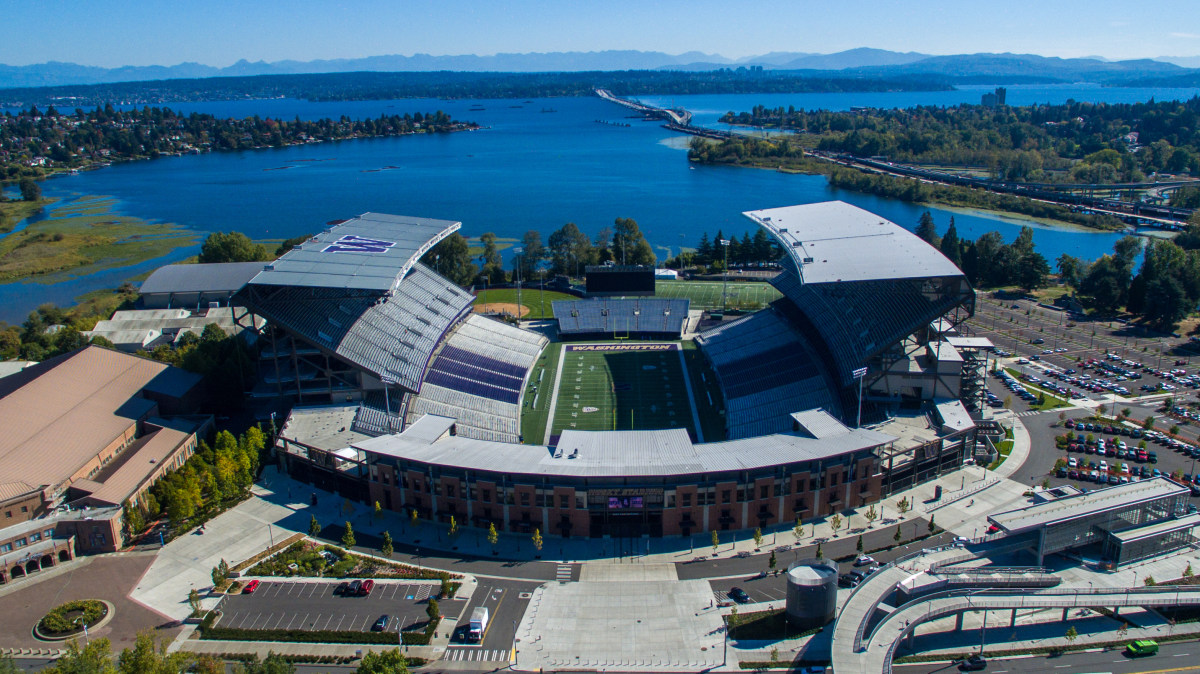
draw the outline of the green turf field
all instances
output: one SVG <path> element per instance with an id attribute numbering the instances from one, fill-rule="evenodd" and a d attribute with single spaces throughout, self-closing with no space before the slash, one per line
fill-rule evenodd
<path id="1" fill-rule="evenodd" d="M 720 310 L 722 305 L 722 281 L 663 281 L 656 281 L 656 297 L 667 298 L 690 298 L 692 309 Z M 760 309 L 782 296 L 774 287 L 765 282 L 736 282 L 731 280 L 728 285 L 727 307 L 731 309 Z"/>
<path id="2" fill-rule="evenodd" d="M 677 346 L 672 344 L 672 350 L 630 351 L 595 351 L 571 350 L 582 346 L 599 349 L 644 346 L 649 343 L 630 342 L 613 344 L 564 345 L 561 357 L 561 374 L 551 434 L 556 436 L 564 430 L 636 430 L 686 428 L 695 436 L 691 405 Z"/>
<path id="3" fill-rule="evenodd" d="M 531 310 L 524 318 L 527 319 L 550 318 L 553 316 L 551 302 L 559 300 L 578 300 L 575 296 L 554 291 L 523 288 L 520 294 L 520 304 Z M 477 292 L 474 304 L 479 306 L 502 303 L 517 304 L 518 292 L 515 288 L 501 288 L 499 289 L 482 289 Z"/>

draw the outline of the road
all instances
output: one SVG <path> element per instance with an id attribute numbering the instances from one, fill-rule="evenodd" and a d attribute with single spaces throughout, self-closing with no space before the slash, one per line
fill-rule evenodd
<path id="1" fill-rule="evenodd" d="M 1059 674 L 1085 672 L 1120 674 L 1155 674 L 1200 672 L 1200 663 L 1195 662 L 1200 654 L 1200 643 L 1192 641 L 1161 644 L 1159 654 L 1151 657 L 1134 659 L 1127 657 L 1119 650 L 1074 653 L 1055 657 L 1037 657 L 991 660 L 985 672 L 989 674 Z M 944 664 L 920 664 L 916 665 L 894 665 L 901 674 L 948 674 L 958 671 L 956 666 Z"/>

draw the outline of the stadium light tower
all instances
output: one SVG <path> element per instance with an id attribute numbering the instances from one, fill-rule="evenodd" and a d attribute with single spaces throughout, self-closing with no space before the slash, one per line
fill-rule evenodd
<path id="1" fill-rule="evenodd" d="M 863 380 L 867 372 L 867 366 L 853 370 L 852 375 L 859 380 L 858 404 L 856 422 L 856 428 L 861 428 L 862 391 L 863 384 Z"/>
<path id="2" fill-rule="evenodd" d="M 516 308 L 518 324 L 521 317 L 520 313 L 522 306 L 521 297 L 521 272 L 524 262 L 523 247 L 516 247 L 514 250 L 516 262 L 516 267 L 517 303 L 517 308 Z"/>
<path id="3" fill-rule="evenodd" d="M 728 280 L 728 249 L 731 241 L 727 239 L 720 239 L 719 242 L 724 250 L 723 285 L 722 300 L 722 312 L 726 311 L 727 286 Z"/>

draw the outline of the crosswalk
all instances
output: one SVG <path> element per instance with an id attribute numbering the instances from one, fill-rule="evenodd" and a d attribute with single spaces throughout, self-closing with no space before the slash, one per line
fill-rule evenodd
<path id="1" fill-rule="evenodd" d="M 450 661 L 505 662 L 509 661 L 509 651 L 500 649 L 486 649 L 465 647 L 459 648 L 450 647 L 446 650 L 442 657 L 442 660 Z"/>
<path id="2" fill-rule="evenodd" d="M 1028 410 L 1026 411 L 1020 412 L 1015 415 L 1018 417 L 1026 417 L 1038 415 L 1043 413 L 1045 411 L 1037 410 Z"/>
<path id="3" fill-rule="evenodd" d="M 570 565 L 561 564 L 557 566 L 556 575 L 556 580 L 559 582 L 568 582 L 572 580 L 572 566 Z"/>

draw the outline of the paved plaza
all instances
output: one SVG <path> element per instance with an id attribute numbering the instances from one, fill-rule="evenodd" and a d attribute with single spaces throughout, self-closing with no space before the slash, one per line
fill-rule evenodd
<path id="1" fill-rule="evenodd" d="M 717 609 L 711 608 L 713 596 L 708 581 L 615 581 L 608 582 L 549 583 L 536 590 L 518 630 L 516 670 L 535 671 L 574 668 L 649 671 L 699 671 L 724 665 L 722 621 Z"/>

